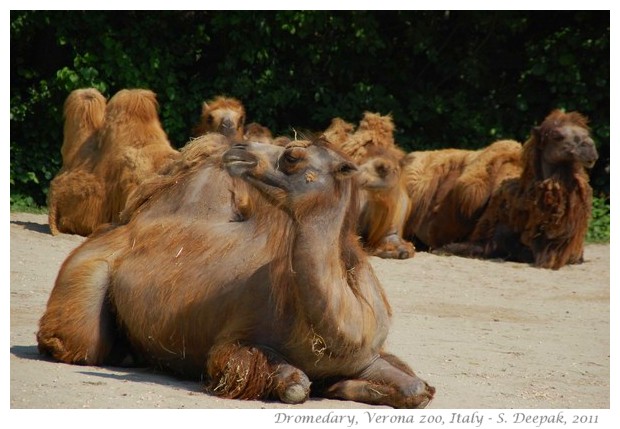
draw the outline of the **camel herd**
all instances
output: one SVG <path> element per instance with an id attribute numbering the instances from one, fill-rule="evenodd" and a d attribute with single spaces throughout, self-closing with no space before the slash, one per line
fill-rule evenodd
<path id="1" fill-rule="evenodd" d="M 95 88 L 75 90 L 66 99 L 62 167 L 50 186 L 48 205 L 50 232 L 78 234 L 89 237 L 63 262 L 36 335 L 40 351 L 62 362 L 87 365 L 149 365 L 203 381 L 208 392 L 226 398 L 277 400 L 295 405 L 313 395 L 402 408 L 426 407 L 436 392 L 405 363 L 384 349 L 392 309 L 369 261 L 369 256 L 403 259 L 415 256 L 416 247 L 442 254 L 508 259 L 553 269 L 581 262 L 593 197 L 587 173 L 598 157 L 585 117 L 576 112 L 552 111 L 524 143 L 504 139 L 479 150 L 448 149 L 405 153 L 395 142 L 393 118 L 366 111 L 357 126 L 337 117 L 317 135 L 274 137 L 269 129 L 257 123 L 245 124 L 246 112 L 241 101 L 223 96 L 204 103 L 194 138 L 178 151 L 171 145 L 159 121 L 155 93 L 142 89 L 121 90 L 107 102 Z"/>

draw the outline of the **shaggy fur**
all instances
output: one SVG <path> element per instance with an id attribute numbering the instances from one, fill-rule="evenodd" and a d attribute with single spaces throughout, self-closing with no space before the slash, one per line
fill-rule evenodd
<path id="1" fill-rule="evenodd" d="M 352 158 L 356 163 L 360 164 L 368 160 L 369 156 L 368 152 L 369 148 L 378 147 L 383 147 L 387 148 L 396 146 L 393 135 L 394 129 L 394 125 L 392 117 L 388 115 L 383 116 L 377 113 L 365 112 L 357 128 L 340 146 L 343 151 Z"/>
<path id="2" fill-rule="evenodd" d="M 63 141 L 61 152 L 63 163 L 62 168 L 63 172 L 91 159 L 96 148 L 96 132 L 103 126 L 106 104 L 106 100 L 100 92 L 94 88 L 73 90 L 64 103 L 64 118 Z"/>
<path id="3" fill-rule="evenodd" d="M 225 135 L 233 140 L 239 141 L 243 139 L 246 116 L 244 105 L 238 99 L 222 96 L 219 96 L 207 102 L 203 102 L 200 118 L 198 122 L 194 127 L 192 133 L 195 138 L 210 132 L 217 132 Z"/>
<path id="4" fill-rule="evenodd" d="M 139 89 L 125 89 L 120 91 L 111 98 L 106 109 L 104 126 L 101 131 L 99 160 L 94 170 L 95 175 L 102 178 L 106 187 L 103 218 L 108 222 L 118 222 L 120 213 L 124 208 L 129 195 L 142 183 L 163 170 L 180 155 L 171 145 L 158 119 L 158 105 L 155 94 L 151 90 Z"/>
<path id="5" fill-rule="evenodd" d="M 365 248 L 370 254 L 384 258 L 392 258 L 403 259 L 413 257 L 415 253 L 415 248 L 412 243 L 402 238 L 404 219 L 409 211 L 404 184 L 401 179 L 401 169 L 400 164 L 405 154 L 395 143 L 393 135 L 394 125 L 391 116 L 382 116 L 376 113 L 365 112 L 356 130 L 353 125 L 339 118 L 333 118 L 330 126 L 323 134 L 324 138 L 339 147 L 356 162 L 360 169 L 358 180 L 363 190 L 361 216 L 359 220 L 359 229 Z"/>
<path id="6" fill-rule="evenodd" d="M 64 137 L 61 149 L 63 164 L 61 169 L 51 182 L 48 194 L 48 221 L 52 235 L 64 233 L 88 235 L 101 224 L 102 199 L 105 192 L 103 181 L 92 173 L 97 159 L 99 132 L 103 125 L 106 105 L 106 101 L 102 94 L 93 88 L 73 90 L 64 103 Z"/>
<path id="7" fill-rule="evenodd" d="M 323 133 L 322 138 L 334 145 L 334 146 L 342 148 L 343 144 L 349 139 L 355 128 L 354 125 L 347 122 L 340 118 L 337 117 L 332 119 L 330 125 Z"/>
<path id="8" fill-rule="evenodd" d="M 244 127 L 244 133 L 243 140 L 250 141 L 273 144 L 273 136 L 271 132 L 267 127 L 263 126 L 256 122 L 252 122 Z"/>
<path id="9" fill-rule="evenodd" d="M 490 258 L 497 257 L 532 263 L 537 267 L 559 269 L 565 265 L 582 262 L 584 242 L 592 207 L 592 191 L 586 169 L 593 166 L 598 157 L 594 143 L 590 136 L 586 118 L 577 112 L 565 113 L 559 110 L 553 110 L 539 127 L 534 128 L 529 139 L 524 145 L 522 155 L 523 173 L 518 177 L 504 181 L 493 195 L 487 208 L 477 224 L 468 242 L 445 246 L 441 251 L 471 256 Z"/>
<path id="10" fill-rule="evenodd" d="M 479 218 L 486 207 L 491 196 L 504 180 L 517 177 L 522 173 L 521 158 L 522 147 L 520 143 L 513 140 L 503 140 L 494 143 L 476 153 L 475 157 L 462 170 L 443 199 L 438 202 L 432 216 L 429 220 L 428 227 L 429 234 L 428 245 L 435 248 L 451 242 L 466 240 L 472 232 Z"/>
<path id="11" fill-rule="evenodd" d="M 363 195 L 365 199 L 359 223 L 360 231 L 365 247 L 370 254 L 384 258 L 406 259 L 414 256 L 415 248 L 412 243 L 403 239 L 403 230 L 406 218 L 410 210 L 410 203 L 401 171 L 401 162 L 405 155 L 403 151 L 396 147 L 376 147 L 367 149 L 368 160 L 359 167 L 360 173 L 357 179 L 361 187 L 364 191 Z"/>
<path id="12" fill-rule="evenodd" d="M 473 230 L 492 193 L 505 179 L 519 175 L 521 170 L 520 164 L 521 144 L 511 140 L 502 140 L 494 143 L 485 148 L 478 150 L 449 149 L 430 151 L 413 152 L 407 155 L 403 163 L 403 175 L 410 201 L 410 212 L 404 227 L 404 236 L 426 247 L 433 248 L 468 237 Z"/>
<path id="13" fill-rule="evenodd" d="M 37 334 L 39 350 L 63 362 L 98 365 L 117 360 L 127 348 L 139 359 L 186 377 L 205 380 L 207 391 L 226 398 L 274 398 L 291 404 L 306 401 L 313 382 L 321 396 L 399 407 L 426 407 L 436 391 L 418 378 L 406 364 L 382 350 L 387 335 L 391 311 L 384 292 L 355 236 L 356 206 L 355 166 L 343 155 L 322 143 L 297 141 L 285 148 L 257 143 L 235 145 L 220 156 L 211 154 L 194 163 L 188 162 L 159 187 L 151 188 L 150 198 L 144 198 L 127 223 L 90 236 L 62 265 Z M 242 180 L 254 204 L 244 220 L 231 223 L 235 203 L 229 192 Z"/>

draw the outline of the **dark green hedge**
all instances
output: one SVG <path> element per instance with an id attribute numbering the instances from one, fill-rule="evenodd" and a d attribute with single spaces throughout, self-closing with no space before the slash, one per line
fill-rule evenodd
<path id="1" fill-rule="evenodd" d="M 591 176 L 597 193 L 609 193 L 609 175 L 604 171 L 609 162 L 610 62 L 610 11 L 389 11 L 381 12 L 255 11 L 145 12 L 89 11 L 11 11 L 11 196 L 29 197 L 44 205 L 48 185 L 60 166 L 60 147 L 62 143 L 62 104 L 71 89 L 94 86 L 109 97 L 121 88 L 146 87 L 158 93 L 163 125 L 175 146 L 182 147 L 199 115 L 201 101 L 222 94 L 237 97 L 246 105 L 248 120 L 260 122 L 279 134 L 290 134 L 291 129 L 323 130 L 335 115 L 357 124 L 364 110 L 393 115 L 397 128 L 397 142 L 407 150 L 451 147 L 478 148 L 500 138 L 526 139 L 532 125 L 541 121 L 553 107 L 577 110 L 589 116 L 601 157 Z"/>

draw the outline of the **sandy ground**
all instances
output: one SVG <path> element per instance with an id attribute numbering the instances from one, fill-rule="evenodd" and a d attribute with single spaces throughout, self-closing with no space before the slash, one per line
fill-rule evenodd
<path id="1" fill-rule="evenodd" d="M 412 259 L 401 261 L 373 258 L 372 262 L 387 291 L 394 313 L 387 349 L 409 363 L 420 376 L 437 388 L 436 398 L 428 407 L 435 409 L 583 409 L 610 408 L 610 245 L 587 245 L 584 263 L 555 271 L 533 268 L 524 264 L 476 260 L 419 253 Z M 205 408 L 214 409 L 256 408 L 321 409 L 370 408 L 358 403 L 317 399 L 295 406 L 270 402 L 225 400 L 204 394 L 198 381 L 185 381 L 147 369 L 128 369 L 73 366 L 54 362 L 38 354 L 35 333 L 61 263 L 84 238 L 70 235 L 50 236 L 46 215 L 12 213 L 10 217 L 10 409 L 55 408 Z"/>

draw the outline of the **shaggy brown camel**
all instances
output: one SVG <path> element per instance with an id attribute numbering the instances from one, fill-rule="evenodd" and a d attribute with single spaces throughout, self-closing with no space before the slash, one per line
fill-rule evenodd
<path id="1" fill-rule="evenodd" d="M 399 407 L 425 407 L 436 391 L 416 376 L 405 363 L 382 349 L 388 333 L 391 311 L 384 292 L 356 238 L 356 186 L 352 178 L 357 168 L 347 159 L 321 142 L 295 141 L 285 148 L 257 143 L 233 146 L 222 157 L 210 156 L 171 177 L 168 185 L 156 190 L 126 224 L 91 236 L 69 256 L 62 266 L 37 335 L 40 350 L 64 362 L 95 365 L 119 362 L 127 348 L 138 358 L 181 375 L 205 380 L 209 392 L 225 398 L 256 399 L 274 398 L 292 404 L 307 400 L 312 382 L 314 395 Z M 254 205 L 243 222 L 230 222 L 235 211 L 231 204 L 220 204 L 234 182 L 245 183 Z"/>
<path id="2" fill-rule="evenodd" d="M 234 140 L 239 141 L 243 139 L 246 116 L 244 105 L 238 99 L 229 97 L 218 96 L 211 100 L 203 103 L 201 115 L 199 121 L 193 129 L 192 134 L 194 137 L 198 137 L 208 132 L 218 132 Z"/>
<path id="3" fill-rule="evenodd" d="M 524 145 L 521 158 L 523 170 L 519 177 L 505 180 L 495 192 L 467 242 L 450 244 L 440 248 L 439 252 L 486 258 L 501 258 L 530 263 L 537 267 L 559 269 L 565 265 L 582 262 L 585 237 L 592 208 L 592 189 L 589 184 L 587 169 L 591 168 L 599 157 L 595 145 L 590 136 L 586 118 L 577 112 L 564 113 L 560 110 L 553 110 L 539 126 L 534 128 L 528 140 Z"/>
<path id="4" fill-rule="evenodd" d="M 407 215 L 408 207 L 404 185 L 401 179 L 401 161 L 405 154 L 395 143 L 393 135 L 394 127 L 393 120 L 390 115 L 383 116 L 377 113 L 365 112 L 357 129 L 351 124 L 339 118 L 333 118 L 330 125 L 323 133 L 323 137 L 335 145 L 352 158 L 361 169 L 357 179 L 364 191 L 361 196 L 361 216 L 359 220 L 359 229 L 365 248 L 369 254 L 385 258 L 403 259 L 413 257 L 416 249 L 412 243 L 402 238 L 404 219 Z"/>
<path id="5" fill-rule="evenodd" d="M 92 159 L 93 153 L 97 149 L 96 132 L 103 126 L 106 106 L 106 99 L 96 88 L 85 88 L 72 91 L 67 98 L 64 104 L 64 117 L 63 140 L 61 151 L 63 164 L 61 171 L 70 169 L 79 164 Z"/>
<path id="6" fill-rule="evenodd" d="M 163 170 L 179 156 L 179 152 L 172 147 L 159 120 L 156 96 L 152 91 L 144 89 L 123 89 L 115 94 L 108 103 L 105 116 L 105 122 L 100 134 L 100 148 L 98 161 L 93 171 L 96 176 L 102 178 L 106 188 L 103 209 L 103 219 L 107 222 L 118 222 L 120 213 L 124 208 L 128 197 L 140 184 Z"/>
<path id="7" fill-rule="evenodd" d="M 100 92 L 93 88 L 73 90 L 67 98 L 64 105 L 64 117 L 63 144 L 61 148 L 63 163 L 62 168 L 51 181 L 47 199 L 48 211 L 48 221 L 52 235 L 63 233 L 77 234 L 87 236 L 101 223 L 102 200 L 105 193 L 103 181 L 92 173 L 97 160 L 98 144 L 98 134 L 103 125 L 106 105 L 106 100 Z"/>
<path id="8" fill-rule="evenodd" d="M 360 231 L 366 250 L 372 255 L 383 258 L 402 259 L 413 257 L 416 249 L 412 243 L 403 239 L 405 221 L 410 211 L 410 203 L 401 171 L 401 162 L 405 155 L 403 151 L 395 147 L 373 147 L 367 149 L 368 160 L 359 166 L 360 173 L 357 178 L 358 182 L 363 190 L 363 198 L 361 215 L 359 221 Z"/>
<path id="9" fill-rule="evenodd" d="M 410 152 L 403 161 L 403 178 L 410 200 L 410 212 L 405 222 L 404 237 L 432 249 L 448 243 L 466 239 L 472 232 L 492 193 L 498 188 L 502 181 L 519 175 L 521 171 L 520 159 L 522 148 L 520 143 L 512 140 L 501 140 L 479 150 L 448 149 L 429 151 Z"/>

